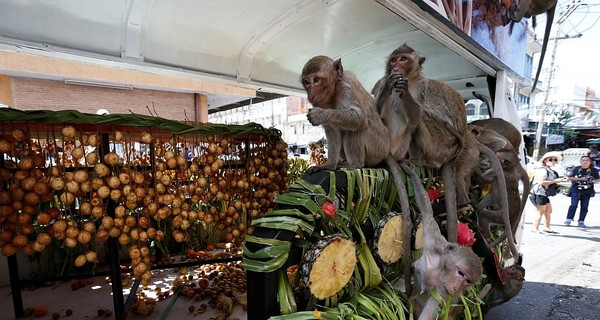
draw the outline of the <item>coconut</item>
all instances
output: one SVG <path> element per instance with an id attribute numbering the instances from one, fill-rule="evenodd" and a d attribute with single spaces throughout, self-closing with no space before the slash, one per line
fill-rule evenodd
<path id="1" fill-rule="evenodd" d="M 89 262 L 93 263 L 97 261 L 97 252 L 92 250 L 89 250 L 84 254 L 86 258 L 87 262 Z"/>
<path id="2" fill-rule="evenodd" d="M 90 152 L 92 153 L 89 153 L 85 156 L 86 162 L 89 165 L 96 165 L 98 161 L 98 155 L 94 152 Z"/>
<path id="3" fill-rule="evenodd" d="M 110 195 L 110 188 L 104 185 L 99 188 L 98 187 L 97 193 L 98 197 L 102 198 L 100 199 L 105 199 L 109 197 Z"/>
<path id="4" fill-rule="evenodd" d="M 122 132 L 120 131 L 114 131 L 113 136 L 114 141 L 118 142 L 122 141 L 124 136 Z"/>
<path id="5" fill-rule="evenodd" d="M 118 165 L 119 161 L 119 156 L 114 152 L 110 152 L 106 154 L 105 154 L 103 158 L 103 162 L 108 165 L 110 166 L 114 166 Z"/>
<path id="6" fill-rule="evenodd" d="M 22 170 L 26 171 L 31 169 L 34 168 L 34 161 L 32 157 L 28 156 L 24 157 L 22 157 L 18 165 L 19 169 Z"/>
<path id="7" fill-rule="evenodd" d="M 86 244 L 90 242 L 91 238 L 91 233 L 85 230 L 81 230 L 83 231 L 80 231 L 77 237 L 78 242 L 82 244 Z"/>
<path id="8" fill-rule="evenodd" d="M 103 177 L 107 176 L 110 174 L 110 170 L 105 164 L 101 163 L 97 163 L 94 167 L 94 171 L 99 175 L 97 176 Z"/>
<path id="9" fill-rule="evenodd" d="M 88 181 L 89 177 L 89 175 L 87 171 L 85 170 L 77 170 L 73 175 L 73 180 L 76 182 L 81 184 L 82 183 Z"/>
<path id="10" fill-rule="evenodd" d="M 87 261 L 86 256 L 83 254 L 79 255 L 78 255 L 74 262 L 74 265 L 77 267 L 82 267 Z"/>
<path id="11" fill-rule="evenodd" d="M 84 182 L 80 184 L 80 191 L 85 194 L 90 192 L 93 190 L 92 186 L 92 182 L 90 181 L 84 181 Z"/>
<path id="12" fill-rule="evenodd" d="M 144 132 L 141 134 L 140 141 L 141 143 L 148 144 L 152 143 L 152 135 L 150 133 Z"/>
<path id="13" fill-rule="evenodd" d="M 107 178 L 106 179 L 106 184 L 109 188 L 114 189 L 120 188 L 119 187 L 121 183 L 121 182 L 118 176 L 111 176 Z"/>
<path id="14" fill-rule="evenodd" d="M 72 150 L 71 155 L 73 158 L 73 159 L 77 160 L 81 159 L 84 155 L 85 153 L 83 148 L 81 147 L 77 147 Z"/>
<path id="15" fill-rule="evenodd" d="M 2 139 L 0 139 L 0 153 L 4 153 L 7 154 L 11 153 L 12 149 L 12 145 L 9 141 Z"/>
<path id="16" fill-rule="evenodd" d="M 34 192 L 41 196 L 42 196 L 48 193 L 49 189 L 47 183 L 46 183 L 42 181 L 38 181 L 36 182 L 35 183 L 33 189 Z"/>
<path id="17" fill-rule="evenodd" d="M 74 194 L 70 192 L 63 192 L 59 197 L 62 203 L 68 206 L 72 204 L 74 202 L 75 198 Z"/>
<path id="18" fill-rule="evenodd" d="M 78 242 L 76 238 L 75 239 L 67 237 L 66 237 L 63 242 L 63 246 L 64 246 L 68 248 L 75 248 L 78 244 Z"/>
<path id="19" fill-rule="evenodd" d="M 74 140 L 74 139 L 76 135 L 76 129 L 70 125 L 68 126 L 63 127 L 62 132 L 63 137 L 68 141 L 70 140 Z"/>
<path id="20" fill-rule="evenodd" d="M 58 177 L 53 177 L 52 179 L 51 177 L 50 184 L 51 188 L 55 190 L 56 191 L 60 191 L 64 189 L 65 185 L 65 183 L 63 179 Z"/>
<path id="21" fill-rule="evenodd" d="M 68 238 L 76 239 L 80 233 L 78 228 L 75 226 L 69 226 L 66 231 L 66 234 Z"/>
<path id="22" fill-rule="evenodd" d="M 92 147 L 97 147 L 100 143 L 101 140 L 99 136 L 95 134 L 92 134 L 88 136 L 88 145 Z"/>
<path id="23" fill-rule="evenodd" d="M 24 142 L 27 137 L 24 131 L 20 129 L 13 129 L 11 132 L 12 137 L 17 141 L 20 142 Z"/>
<path id="24" fill-rule="evenodd" d="M 67 191 L 71 193 L 76 194 L 78 193 L 80 189 L 79 185 L 80 184 L 73 180 L 72 181 L 68 181 L 65 186 Z"/>

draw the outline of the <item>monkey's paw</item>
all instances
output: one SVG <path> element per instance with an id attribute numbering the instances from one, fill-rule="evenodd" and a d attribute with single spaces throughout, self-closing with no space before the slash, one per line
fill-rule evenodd
<path id="1" fill-rule="evenodd" d="M 314 108 L 314 107 L 310 109 L 309 109 L 307 114 L 307 118 L 310 123 L 314 126 L 320 125 L 325 123 L 327 118 L 325 110 L 323 110 L 319 108 Z"/>

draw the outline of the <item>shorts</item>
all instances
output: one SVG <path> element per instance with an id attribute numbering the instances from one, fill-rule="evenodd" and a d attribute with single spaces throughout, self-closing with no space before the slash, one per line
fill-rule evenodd
<path id="1" fill-rule="evenodd" d="M 541 205 L 545 205 L 551 202 L 547 196 L 531 194 L 529 196 L 530 201 L 535 205 L 537 206 Z"/>

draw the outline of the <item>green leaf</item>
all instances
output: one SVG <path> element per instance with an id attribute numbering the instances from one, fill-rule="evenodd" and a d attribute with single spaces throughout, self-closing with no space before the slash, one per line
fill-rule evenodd
<path id="1" fill-rule="evenodd" d="M 277 196 L 274 201 L 275 203 L 291 205 L 296 206 L 302 206 L 304 207 L 314 214 L 324 215 L 324 214 L 320 206 L 314 201 L 305 193 L 293 192 L 289 192 L 284 194 Z"/>
<path id="2" fill-rule="evenodd" d="M 244 268 L 249 271 L 266 273 L 267 272 L 273 272 L 282 267 L 285 262 L 288 258 L 289 254 L 288 253 L 281 255 L 269 260 L 258 260 L 252 259 L 245 257 L 243 259 Z"/>
<path id="3" fill-rule="evenodd" d="M 314 215 L 312 214 L 306 214 L 301 211 L 301 210 L 294 208 L 291 208 L 287 209 L 278 209 L 267 212 L 266 217 L 277 216 L 289 216 L 301 218 L 310 222 L 314 222 L 315 220 Z"/>
<path id="4" fill-rule="evenodd" d="M 265 216 L 265 217 L 253 220 L 252 225 L 264 226 L 266 224 L 273 225 L 278 224 L 285 225 L 289 225 L 294 227 L 298 227 L 305 230 L 310 234 L 314 230 L 314 226 L 308 223 L 303 220 L 293 217 L 285 216 Z M 293 230 L 288 227 L 284 227 L 283 229 L 288 230 Z"/>

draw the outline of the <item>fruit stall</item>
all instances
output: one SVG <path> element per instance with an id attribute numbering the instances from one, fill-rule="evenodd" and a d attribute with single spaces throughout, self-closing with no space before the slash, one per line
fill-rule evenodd
<path id="1" fill-rule="evenodd" d="M 49 282 L 60 283 L 70 281 L 72 291 L 93 285 L 92 277 L 104 277 L 111 288 L 113 308 L 97 310 L 98 316 L 113 316 L 118 319 L 161 313 L 164 318 L 185 303 L 188 315 L 213 315 L 212 319 L 225 319 L 241 314 L 249 319 L 347 319 L 350 315 L 364 319 L 402 319 L 411 317 L 412 263 L 420 257 L 423 247 L 423 227 L 412 184 L 406 181 L 406 194 L 399 192 L 389 171 L 383 167 L 304 173 L 307 164 L 287 159 L 288 148 L 279 131 L 251 123 L 241 126 L 187 123 L 134 114 L 93 115 L 70 111 L 22 111 L 0 109 L 0 171 L 0 252 L 8 258 L 15 317 L 48 313 L 48 309 L 24 307 L 21 289 Z M 477 210 L 469 206 L 459 210 L 458 243 L 470 247 L 481 258 L 484 271 L 482 279 L 458 300 L 461 312 L 456 318 L 483 318 L 487 307 L 497 304 L 496 292 L 509 283 L 504 277 L 506 241 L 496 241 L 503 228 L 493 227 L 491 237 L 486 238 L 478 231 Z M 415 168 L 427 192 L 440 229 L 445 233 L 444 184 L 435 169 Z M 490 186 L 474 183 L 470 191 L 474 200 L 488 195 Z M 17 256 L 26 257 L 32 267 L 25 277 Z M 441 315 L 447 315 L 454 306 L 440 298 Z M 322 159 L 322 144 L 312 156 Z M 408 197 L 409 208 L 403 208 L 401 197 Z M 65 317 L 78 311 L 67 309 Z M 169 283 L 161 289 L 154 283 Z"/>
<path id="2" fill-rule="evenodd" d="M 174 268 L 181 274 L 173 280 L 172 290 L 158 294 L 157 300 L 164 300 L 174 293 L 192 298 L 210 298 L 212 305 L 231 313 L 223 304 L 233 306 L 233 297 L 246 293 L 245 277 L 241 262 L 241 247 L 246 234 L 253 232 L 252 220 L 260 218 L 273 208 L 275 196 L 287 190 L 287 147 L 278 131 L 252 123 L 240 126 L 175 122 L 161 118 L 134 114 L 93 115 L 72 111 L 24 111 L 0 109 L 0 154 L 0 242 L 1 252 L 8 260 L 14 309 L 17 318 L 34 313 L 39 316 L 44 310 L 24 308 L 21 293 L 23 287 L 53 281 L 77 280 L 71 284 L 73 291 L 90 284 L 89 277 L 106 275 L 112 289 L 115 318 L 124 319 L 129 311 L 140 314 L 149 314 L 154 303 L 142 295 L 130 294 L 124 302 L 123 285 L 128 284 L 131 294 L 153 283 L 153 271 Z M 24 255 L 33 267 L 26 277 L 19 273 L 18 255 Z M 216 285 L 226 277 L 227 288 Z"/>

